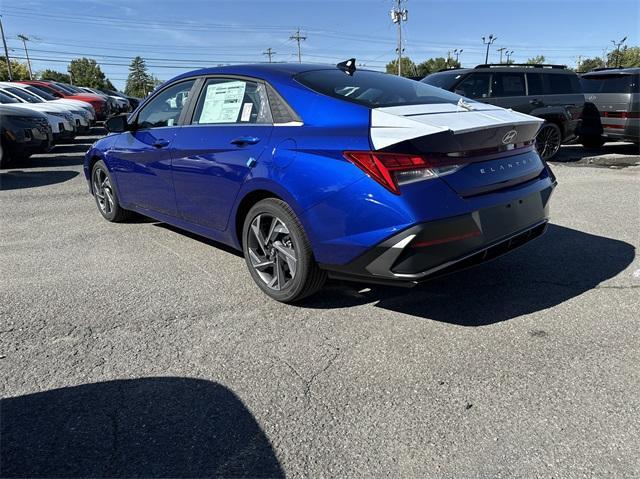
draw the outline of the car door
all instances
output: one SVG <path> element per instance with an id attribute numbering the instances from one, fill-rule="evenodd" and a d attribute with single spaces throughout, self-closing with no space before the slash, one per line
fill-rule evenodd
<path id="1" fill-rule="evenodd" d="M 529 99 L 526 95 L 525 74 L 520 72 L 494 72 L 492 75 L 490 98 L 486 102 L 504 108 L 508 108 L 523 113 L 528 113 L 533 109 L 533 105 L 529 103 Z"/>
<path id="2" fill-rule="evenodd" d="M 132 130 L 121 134 L 110 154 L 111 162 L 121 200 L 126 205 L 130 204 L 142 208 L 173 216 L 178 216 L 175 198 L 173 180 L 171 172 L 171 147 L 178 131 L 189 94 L 196 81 L 192 79 L 169 85 L 151 98 L 132 121 Z"/>
<path id="3" fill-rule="evenodd" d="M 239 190 L 250 170 L 267 152 L 273 127 L 272 117 L 267 98 L 265 84 L 260 81 L 235 77 L 212 77 L 205 80 L 193 109 L 190 124 L 182 128 L 174 140 L 172 168 L 178 210 L 181 217 L 189 222 L 219 230 L 226 229 L 231 210 Z"/>

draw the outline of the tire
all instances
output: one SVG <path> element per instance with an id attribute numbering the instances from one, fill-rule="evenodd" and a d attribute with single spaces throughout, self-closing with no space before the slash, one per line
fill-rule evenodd
<path id="1" fill-rule="evenodd" d="M 311 295 L 321 289 L 326 280 L 326 272 L 320 269 L 314 259 L 310 243 L 298 218 L 286 202 L 273 198 L 269 198 L 260 201 L 251 208 L 244 221 L 242 236 L 243 251 L 248 269 L 254 281 L 263 292 L 271 298 L 284 303 L 293 303 Z"/>
<path id="2" fill-rule="evenodd" d="M 99 160 L 94 165 L 92 169 L 91 180 L 91 190 L 95 199 L 99 211 L 104 218 L 111 222 L 121 222 L 130 218 L 132 213 L 122 208 L 119 203 L 118 197 L 112 182 L 111 176 L 103 161 Z"/>
<path id="3" fill-rule="evenodd" d="M 536 148 L 540 156 L 543 160 L 548 161 L 556 155 L 560 148 L 562 141 L 562 136 L 560 128 L 552 122 L 545 122 L 540 129 L 536 137 Z"/>
<path id="4" fill-rule="evenodd" d="M 580 141 L 583 146 L 587 148 L 591 148 L 596 149 L 601 147 L 605 144 L 605 139 L 601 136 L 583 136 L 585 137 L 580 137 Z"/>

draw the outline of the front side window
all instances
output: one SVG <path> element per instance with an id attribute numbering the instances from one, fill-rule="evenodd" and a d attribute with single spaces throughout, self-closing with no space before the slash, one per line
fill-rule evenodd
<path id="1" fill-rule="evenodd" d="M 196 80 L 190 80 L 175 84 L 165 89 L 149 101 L 140 112 L 137 118 L 137 124 L 139 128 L 144 129 L 176 126 L 183 109 L 187 102 L 189 94 Z"/>
<path id="2" fill-rule="evenodd" d="M 455 92 L 469 98 L 486 98 L 489 96 L 490 88 L 490 81 L 491 75 L 488 73 L 473 73 L 468 76 L 459 84 L 455 87 Z"/>
<path id="3" fill-rule="evenodd" d="M 0 103 L 4 104 L 19 103 L 20 103 L 18 100 L 0 91 Z"/>
<path id="4" fill-rule="evenodd" d="M 199 98 L 192 124 L 256 124 L 272 123 L 272 118 L 268 103 L 266 90 L 264 85 L 256 82 L 234 79 L 208 79 Z"/>
<path id="5" fill-rule="evenodd" d="M 455 104 L 460 100 L 459 96 L 428 84 L 384 73 L 368 71 L 357 71 L 351 76 L 346 74 L 342 71 L 336 70 L 319 70 L 302 73 L 295 76 L 296 80 L 313 91 L 346 101 L 363 105 L 370 108 L 409 105 L 443 103 L 450 103 Z"/>
<path id="6" fill-rule="evenodd" d="M 491 96 L 494 97 L 502 97 L 525 96 L 525 82 L 523 73 L 504 73 L 500 72 L 493 74 L 493 80 Z"/>
<path id="7" fill-rule="evenodd" d="M 459 80 L 462 75 L 463 74 L 459 72 L 454 71 L 452 72 L 440 72 L 432 74 L 428 76 L 421 80 L 421 82 L 440 88 L 447 90 L 451 90 L 452 86 Z"/>

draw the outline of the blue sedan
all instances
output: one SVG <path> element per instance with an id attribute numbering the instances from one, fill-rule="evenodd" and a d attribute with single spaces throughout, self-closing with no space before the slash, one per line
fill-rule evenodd
<path id="1" fill-rule="evenodd" d="M 332 66 L 293 64 L 269 64 L 211 68 L 185 73 L 165 83 L 128 116 L 113 117 L 105 124 L 111 134 L 96 142 L 85 155 L 84 171 L 100 213 L 107 221 L 124 221 L 133 211 L 243 250 L 249 272 L 262 291 L 278 301 L 295 302 L 320 290 L 327 277 L 395 285 L 410 285 L 486 260 L 509 251 L 544 233 L 548 219 L 548 204 L 556 179 L 535 151 L 534 139 L 542 121 L 537 118 L 474 101 L 426 84 L 374 71 L 356 70 L 354 59 Z"/>

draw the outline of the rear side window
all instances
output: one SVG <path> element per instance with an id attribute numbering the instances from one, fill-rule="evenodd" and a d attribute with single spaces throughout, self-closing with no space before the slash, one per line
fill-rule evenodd
<path id="1" fill-rule="evenodd" d="M 639 83 L 640 85 L 640 75 L 603 75 L 585 76 L 580 79 L 585 93 L 636 93 L 640 92 Z"/>
<path id="2" fill-rule="evenodd" d="M 538 73 L 527 73 L 528 95 L 543 95 L 544 93 L 543 79 L 542 74 Z"/>
<path id="3" fill-rule="evenodd" d="M 297 81 L 314 91 L 336 98 L 371 108 L 420 104 L 449 103 L 456 104 L 459 100 L 459 96 L 436 87 L 420 82 L 388 74 L 369 71 L 357 71 L 351 76 L 336 68 L 335 70 L 322 70 L 306 72 L 295 76 Z"/>
<path id="4" fill-rule="evenodd" d="M 473 73 L 469 75 L 455 87 L 455 93 L 470 98 L 486 98 L 489 96 L 491 75 L 488 73 Z"/>
<path id="5" fill-rule="evenodd" d="M 250 123 L 272 123 L 265 85 L 256 82 L 234 79 L 219 79 L 209 79 L 206 83 L 198 101 L 192 124 L 217 124 Z"/>
<path id="6" fill-rule="evenodd" d="M 501 97 L 526 96 L 524 74 L 522 73 L 494 73 L 493 76 L 491 97 Z"/>
<path id="7" fill-rule="evenodd" d="M 559 74 L 547 74 L 549 85 L 549 90 L 548 94 L 564 94 L 581 93 L 581 88 L 575 75 Z"/>

